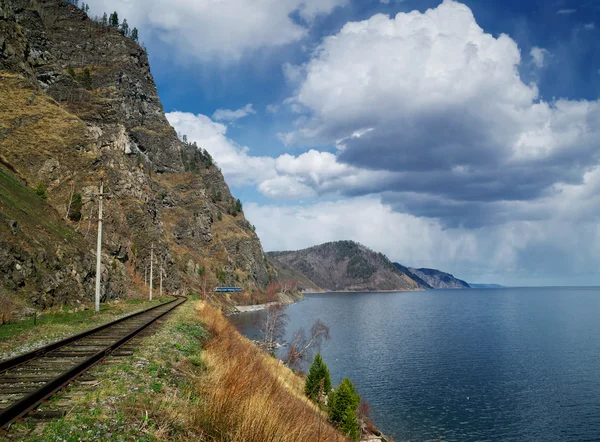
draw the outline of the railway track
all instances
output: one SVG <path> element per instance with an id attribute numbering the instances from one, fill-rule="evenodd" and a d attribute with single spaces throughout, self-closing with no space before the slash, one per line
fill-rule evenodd
<path id="1" fill-rule="evenodd" d="M 0 362 L 0 428 L 6 428 L 10 423 L 34 409 L 43 401 L 107 356 L 116 349 L 137 335 L 157 320 L 165 315 L 184 302 L 186 298 L 178 298 L 174 300 L 128 316 L 17 357 Z"/>

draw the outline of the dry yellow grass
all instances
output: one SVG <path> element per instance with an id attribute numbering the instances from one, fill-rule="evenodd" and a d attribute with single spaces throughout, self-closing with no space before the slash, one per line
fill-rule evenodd
<path id="1" fill-rule="evenodd" d="M 20 170 L 34 170 L 38 167 L 47 159 L 57 154 L 63 154 L 66 148 L 73 148 L 85 142 L 85 125 L 80 119 L 64 110 L 54 100 L 44 93 L 34 88 L 28 80 L 15 75 L 0 71 L 0 130 L 6 135 L 0 144 L 2 153 L 11 164 Z"/>
<path id="2" fill-rule="evenodd" d="M 201 401 L 194 413 L 197 424 L 201 426 L 209 437 L 216 441 L 257 442 L 288 442 L 345 441 L 346 439 L 330 426 L 325 417 L 303 394 L 303 380 L 275 359 L 267 355 L 238 333 L 219 311 L 201 301 L 197 307 L 199 318 L 206 326 L 212 336 L 201 355 L 207 367 L 207 374 L 199 380 L 197 386 Z"/>

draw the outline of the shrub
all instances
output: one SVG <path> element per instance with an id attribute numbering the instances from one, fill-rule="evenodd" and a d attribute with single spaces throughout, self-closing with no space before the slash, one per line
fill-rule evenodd
<path id="1" fill-rule="evenodd" d="M 326 365 L 323 361 L 320 353 L 317 353 L 310 367 L 308 375 L 305 382 L 305 394 L 312 400 L 316 402 L 320 402 L 324 394 L 328 394 L 331 390 L 331 380 L 329 371 Z"/>
<path id="2" fill-rule="evenodd" d="M 0 294 L 0 320 L 1 324 L 8 324 L 13 320 L 14 316 L 14 311 L 16 306 L 12 298 L 4 294 Z"/>
<path id="3" fill-rule="evenodd" d="M 227 275 L 225 271 L 223 270 L 217 270 L 216 272 L 216 276 L 218 280 L 221 284 L 225 284 L 226 282 Z"/>
<path id="4" fill-rule="evenodd" d="M 69 213 L 69 218 L 73 221 L 80 221 L 82 216 L 82 195 L 79 193 L 75 193 L 73 196 Z"/>
<path id="5" fill-rule="evenodd" d="M 36 195 L 45 200 L 46 199 L 48 198 L 46 191 L 46 187 L 45 183 L 41 182 L 38 182 L 36 186 L 35 191 Z"/>
<path id="6" fill-rule="evenodd" d="M 189 411 L 193 421 L 202 430 L 206 440 L 257 442 L 313 442 L 317 441 L 342 442 L 346 439 L 329 425 L 323 415 L 303 397 L 303 381 L 287 368 L 242 337 L 228 321 L 217 310 L 205 303 L 200 303 L 197 309 L 200 320 L 205 324 L 212 337 L 201 354 L 206 365 L 205 375 L 197 384 L 198 404 Z"/>
<path id="7" fill-rule="evenodd" d="M 86 67 L 81 73 L 77 74 L 77 81 L 85 88 L 89 90 L 92 89 L 92 79 L 90 70 Z"/>

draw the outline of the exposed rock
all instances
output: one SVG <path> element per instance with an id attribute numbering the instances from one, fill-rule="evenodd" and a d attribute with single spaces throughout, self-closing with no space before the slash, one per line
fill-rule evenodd
<path id="1" fill-rule="evenodd" d="M 435 269 L 422 268 L 418 269 L 412 268 L 407 268 L 397 263 L 393 263 L 395 265 L 414 279 L 424 283 L 430 288 L 439 289 L 457 288 L 459 289 L 470 288 L 469 284 L 466 282 L 456 278 L 452 275 Z"/>
<path id="2" fill-rule="evenodd" d="M 209 278 L 210 286 L 217 283 L 241 285 L 250 291 L 261 290 L 274 274 L 266 260 L 258 238 L 243 214 L 231 212 L 233 199 L 221 173 L 204 150 L 180 141 L 166 119 L 151 73 L 147 55 L 141 47 L 112 28 L 105 28 L 91 21 L 81 9 L 60 0 L 0 0 L 0 101 L 7 104 L 0 108 L 0 184 L 10 191 L 0 208 L 0 242 L 7 245 L 0 250 L 0 284 L 43 306 L 89 299 L 93 294 L 98 182 L 104 177 L 105 189 L 110 195 L 105 201 L 103 264 L 103 299 L 125 295 L 132 284 L 139 283 L 150 263 L 150 250 L 153 244 L 157 265 L 165 268 L 164 287 L 170 291 L 184 288 L 195 290 Z M 82 219 L 76 222 L 65 219 L 74 192 L 82 195 Z M 39 181 L 45 183 L 48 200 L 40 201 L 25 187 L 34 188 Z M 17 205 L 24 197 L 31 213 L 19 212 Z M 22 268 L 16 271 L 16 260 Z"/>

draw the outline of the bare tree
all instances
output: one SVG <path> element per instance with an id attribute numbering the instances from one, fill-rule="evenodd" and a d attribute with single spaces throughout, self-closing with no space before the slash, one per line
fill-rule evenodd
<path id="1" fill-rule="evenodd" d="M 65 217 L 65 219 L 68 219 L 74 194 L 74 187 L 75 185 L 73 181 L 71 184 L 71 189 Z"/>
<path id="2" fill-rule="evenodd" d="M 305 331 L 302 327 L 296 331 L 288 349 L 284 362 L 288 366 L 298 370 L 302 369 L 303 362 L 310 359 L 314 350 L 319 350 L 322 344 L 323 340 L 330 340 L 330 329 L 326 324 L 319 320 L 315 321 L 310 330 L 310 336 L 307 336 Z"/>
<path id="3" fill-rule="evenodd" d="M 287 306 L 282 304 L 274 304 L 269 306 L 264 317 L 259 324 L 258 327 L 262 334 L 263 338 L 261 343 L 265 350 L 272 351 L 277 347 L 278 341 L 282 340 L 285 334 L 285 328 L 289 319 L 288 315 L 285 312 Z"/>

